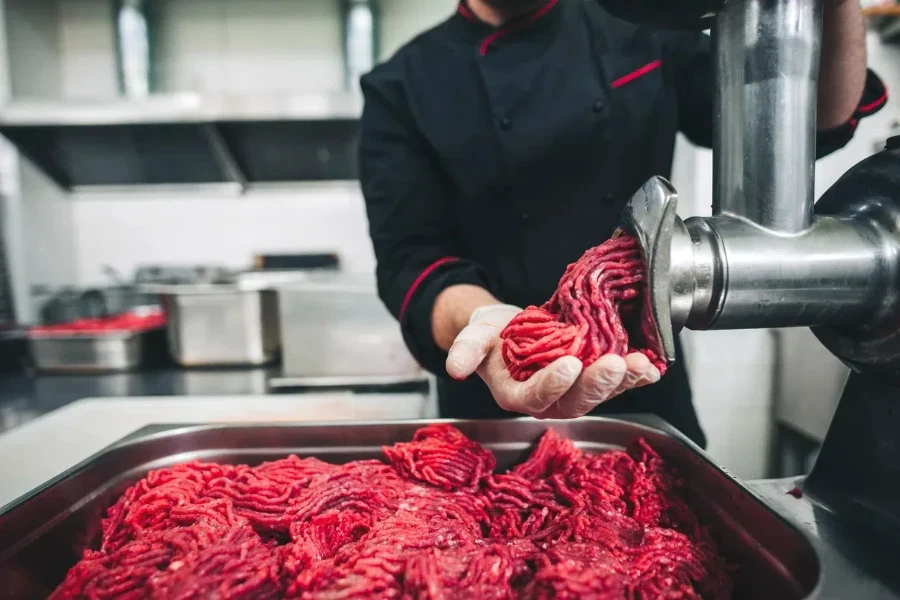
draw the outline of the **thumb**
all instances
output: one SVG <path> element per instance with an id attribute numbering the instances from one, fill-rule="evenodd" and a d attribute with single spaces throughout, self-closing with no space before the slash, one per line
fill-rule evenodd
<path id="1" fill-rule="evenodd" d="M 465 327 L 456 338 L 448 353 L 446 368 L 449 375 L 455 379 L 462 380 L 474 373 L 490 351 L 497 337 L 497 328 L 481 323 L 477 323 Z"/>

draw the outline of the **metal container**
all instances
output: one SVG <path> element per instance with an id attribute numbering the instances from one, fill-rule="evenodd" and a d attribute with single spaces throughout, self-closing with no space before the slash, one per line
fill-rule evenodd
<path id="1" fill-rule="evenodd" d="M 4 578 L 0 596 L 20 599 L 45 598 L 80 557 L 83 549 L 97 547 L 103 513 L 125 489 L 151 469 L 196 459 L 210 461 L 257 464 L 293 453 L 337 463 L 381 456 L 381 445 L 409 440 L 415 430 L 429 422 L 409 421 L 353 424 L 340 423 L 264 425 L 150 426 L 128 437 L 9 505 L 0 514 L 0 571 Z M 735 573 L 735 599 L 775 598 L 785 600 L 817 597 L 822 568 L 816 549 L 796 527 L 775 513 L 748 488 L 715 465 L 702 451 L 658 418 L 637 416 L 628 420 L 593 418 L 554 422 L 525 419 L 498 421 L 463 421 L 455 423 L 466 435 L 495 452 L 500 470 L 522 460 L 538 438 L 549 427 L 569 437 L 588 452 L 601 452 L 625 446 L 643 436 L 689 481 L 687 494 L 698 515 L 710 526 L 726 556 L 739 567 Z"/>
<path id="2" fill-rule="evenodd" d="M 280 347 L 278 307 L 277 295 L 274 291 L 222 284 L 218 285 L 169 286 L 157 288 L 161 293 L 168 319 L 169 347 L 171 355 L 176 362 L 185 367 L 206 366 L 264 365 L 274 360 Z"/>
<path id="3" fill-rule="evenodd" d="M 278 290 L 281 324 L 283 375 L 294 380 L 329 381 L 344 379 L 361 382 L 371 379 L 382 381 L 386 378 L 404 380 L 420 377 L 424 373 L 406 347 L 399 325 L 378 298 L 375 283 L 364 279 L 328 281 L 321 275 L 322 279 L 281 286 Z"/>
<path id="4" fill-rule="evenodd" d="M 29 336 L 29 344 L 35 365 L 42 371 L 65 372 L 95 372 L 126 371 L 136 368 L 152 356 L 157 355 L 157 349 L 163 345 L 164 329 L 157 329 L 148 331 L 123 331 L 89 335 L 83 334 L 71 334 L 59 335 L 45 334 Z"/>

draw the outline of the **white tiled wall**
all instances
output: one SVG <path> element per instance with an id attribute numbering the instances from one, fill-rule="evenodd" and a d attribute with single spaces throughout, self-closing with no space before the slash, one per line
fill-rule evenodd
<path id="1" fill-rule="evenodd" d="M 78 233 L 77 254 L 77 280 L 82 284 L 104 283 L 103 264 L 129 274 L 136 264 L 209 263 L 246 267 L 255 253 L 338 252 L 346 270 L 355 273 L 371 273 L 375 267 L 361 195 L 357 183 L 310 185 L 298 190 L 255 192 L 242 197 L 224 197 L 134 196 L 129 198 L 86 196 L 75 201 L 75 229 Z"/>
<path id="2" fill-rule="evenodd" d="M 127 273 L 136 264 L 154 262 L 218 262 L 236 266 L 246 264 L 254 252 L 338 251 L 350 271 L 367 272 L 374 266 L 362 202 L 357 186 L 326 185 L 229 197 L 131 194 L 126 197 L 65 197 L 31 167 L 22 168 L 21 231 L 25 241 L 25 269 L 30 283 L 103 283 L 102 266 L 107 264 Z M 329 91 L 343 85 L 337 0 L 163 0 L 161 80 L 164 90 L 287 92 Z M 758 477 L 764 473 L 771 406 L 771 339 L 767 331 L 686 333 L 687 357 L 697 404 L 713 455 L 743 477 Z M 18 25 L 11 33 L 10 47 L 34 60 L 16 60 L 8 78 L 15 93 L 70 97 L 107 97 L 115 93 L 115 72 L 111 54 L 112 32 L 107 0 L 5 0 Z M 410 37 L 451 13 L 456 0 L 382 0 L 381 43 L 383 59 Z M 697 151 L 680 139 L 673 180 L 681 195 L 680 214 L 708 214 L 711 206 L 711 157 L 707 151 Z M 894 100 L 881 115 L 864 123 L 850 150 L 819 164 L 820 191 L 871 149 L 873 138 L 883 137 L 898 101 Z M 900 72 L 891 71 L 900 56 L 873 43 L 869 52 L 892 88 L 900 90 Z M 60 55 L 58 64 L 44 59 Z"/>

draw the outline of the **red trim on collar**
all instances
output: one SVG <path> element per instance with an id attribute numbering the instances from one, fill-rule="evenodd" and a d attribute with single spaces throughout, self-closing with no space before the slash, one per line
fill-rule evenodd
<path id="1" fill-rule="evenodd" d="M 490 45 L 507 34 L 523 28 L 531 24 L 545 16 L 558 4 L 559 0 L 549 0 L 535 11 L 523 18 L 515 20 L 501 27 L 486 37 L 482 42 L 479 49 L 480 55 L 485 56 Z M 457 12 L 467 20 L 471 22 L 480 22 L 477 16 L 467 7 L 464 0 L 458 4 Z"/>

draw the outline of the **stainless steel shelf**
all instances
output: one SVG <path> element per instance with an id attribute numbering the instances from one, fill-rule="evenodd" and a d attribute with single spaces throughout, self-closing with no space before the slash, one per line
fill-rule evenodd
<path id="1" fill-rule="evenodd" d="M 255 184 L 320 181 L 351 181 L 356 179 L 356 152 L 361 101 L 357 95 L 345 93 L 314 95 L 254 96 L 229 95 L 206 97 L 191 93 L 152 96 L 145 99 L 117 99 L 73 102 L 22 98 L 0 107 L 0 132 L 12 142 L 21 153 L 64 189 L 86 194 L 101 188 L 127 189 L 166 186 L 232 186 L 240 193 Z"/>

